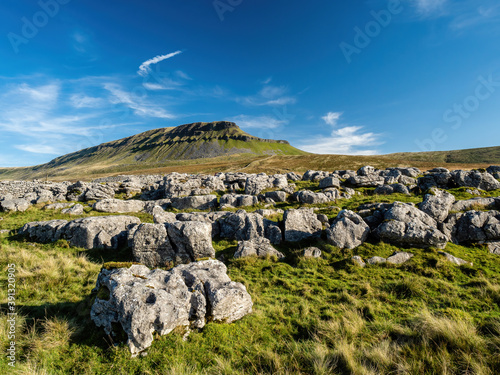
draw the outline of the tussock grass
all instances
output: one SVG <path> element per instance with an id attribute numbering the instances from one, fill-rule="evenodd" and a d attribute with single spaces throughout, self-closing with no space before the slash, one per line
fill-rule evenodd
<path id="1" fill-rule="evenodd" d="M 193 331 L 185 342 L 180 332 L 156 338 L 146 357 L 132 358 L 124 342 L 115 342 L 90 321 L 90 309 L 94 297 L 91 293 L 101 267 L 107 262 L 131 262 L 130 250 L 122 249 L 116 252 L 86 251 L 68 246 L 64 241 L 48 244 L 32 244 L 10 235 L 0 235 L 0 265 L 3 270 L 10 263 L 16 263 L 18 317 L 16 324 L 18 356 L 18 372 L 24 374 L 130 374 L 428 374 L 495 374 L 500 365 L 500 260 L 483 246 L 467 247 L 449 244 L 445 251 L 474 263 L 474 267 L 459 267 L 446 262 L 436 249 L 403 249 L 416 255 L 402 266 L 387 265 L 369 266 L 362 269 L 347 261 L 354 254 L 366 259 L 375 255 L 385 257 L 402 248 L 383 243 L 366 243 L 352 251 L 341 251 L 321 239 L 277 247 L 288 256 L 284 262 L 271 257 L 232 259 L 238 242 L 218 239 L 214 241 L 217 256 L 224 256 L 231 279 L 243 283 L 251 295 L 254 303 L 253 313 L 230 325 L 210 323 L 201 331 Z M 16 229 L 26 221 L 58 218 L 60 214 L 41 211 L 35 208 L 23 214 L 0 214 L 4 219 L 0 224 Z M 0 318 L 0 351 L 7 349 L 6 293 L 3 288 L 0 293 L 2 310 Z M 323 259 L 307 259 L 300 256 L 304 246 L 318 246 L 323 252 Z M 355 202 L 337 202 L 342 207 L 357 208 L 367 197 L 359 196 Z M 0 358 L 0 373 L 8 373 L 6 358 Z M 6 274 L 0 273 L 0 283 L 5 286 Z M 402 198 L 389 196 L 380 199 L 389 200 Z"/>

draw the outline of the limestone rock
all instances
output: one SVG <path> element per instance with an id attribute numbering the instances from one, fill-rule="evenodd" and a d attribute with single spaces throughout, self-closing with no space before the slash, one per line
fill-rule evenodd
<path id="1" fill-rule="evenodd" d="M 234 258 L 238 258 L 250 256 L 257 256 L 261 257 L 270 256 L 275 256 L 279 258 L 284 258 L 283 254 L 275 249 L 267 238 L 259 237 L 261 238 L 256 238 L 249 241 L 239 241 L 238 245 L 237 250 L 234 255 Z"/>
<path id="2" fill-rule="evenodd" d="M 107 334 L 113 334 L 113 323 L 119 323 L 128 337 L 127 343 L 133 357 L 150 346 L 153 341 L 153 333 L 156 332 L 160 335 L 165 335 L 178 327 L 202 328 L 209 319 L 229 323 L 239 319 L 252 311 L 252 300 L 243 284 L 231 281 L 227 274 L 227 270 L 224 264 L 214 259 L 178 266 L 169 271 L 153 270 L 141 265 L 134 265 L 130 267 L 110 270 L 104 269 L 99 274 L 94 292 L 99 292 L 91 309 L 91 318 L 98 327 L 103 327 Z"/>
<path id="3" fill-rule="evenodd" d="M 285 211 L 283 219 L 284 223 L 285 234 L 284 235 L 285 241 L 293 242 L 312 237 L 320 237 L 322 229 L 322 223 L 317 218 L 317 216 L 312 209 L 303 209 L 293 209 Z"/>
<path id="4" fill-rule="evenodd" d="M 370 228 L 359 215 L 351 211 L 346 210 L 342 210 L 335 219 L 330 227 L 326 231 L 328 243 L 341 249 L 352 249 L 360 245 L 365 242 L 370 232 Z"/>

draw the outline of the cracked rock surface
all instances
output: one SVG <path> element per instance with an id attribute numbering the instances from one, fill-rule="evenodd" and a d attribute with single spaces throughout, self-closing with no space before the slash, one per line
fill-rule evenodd
<path id="1" fill-rule="evenodd" d="M 243 284 L 231 281 L 227 274 L 227 268 L 222 262 L 215 260 L 207 260 L 178 266 L 168 271 L 158 269 L 152 270 L 142 265 L 133 265 L 129 268 L 123 268 L 108 270 L 103 268 L 99 275 L 94 292 L 98 293 L 91 310 L 91 318 L 98 327 L 103 327 L 107 334 L 113 334 L 113 324 L 118 322 L 127 336 L 127 343 L 133 356 L 150 347 L 153 341 L 153 332 L 165 336 L 177 327 L 202 328 L 207 322 L 216 321 L 231 323 L 252 312 L 252 299 Z"/>

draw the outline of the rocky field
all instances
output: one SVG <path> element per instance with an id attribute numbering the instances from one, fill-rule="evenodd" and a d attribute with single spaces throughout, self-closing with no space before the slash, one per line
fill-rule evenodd
<path id="1" fill-rule="evenodd" d="M 416 168 L 388 168 L 381 171 L 367 165 L 356 171 L 345 170 L 279 174 L 218 173 L 214 175 L 182 174 L 107 177 L 88 182 L 0 181 L 0 254 L 2 286 L 11 283 L 7 269 L 15 267 L 15 327 L 9 322 L 10 292 L 3 288 L 0 344 L 5 353 L 12 345 L 7 334 L 15 329 L 16 369 L 28 374 L 161 373 L 240 373 L 313 374 L 446 373 L 495 374 L 500 364 L 500 167 L 469 171 L 438 168 L 424 172 Z M 3 356 L 0 371 L 10 371 L 9 359 Z"/>

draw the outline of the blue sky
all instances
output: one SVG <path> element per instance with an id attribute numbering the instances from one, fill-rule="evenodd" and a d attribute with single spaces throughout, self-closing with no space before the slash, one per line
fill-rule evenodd
<path id="1" fill-rule="evenodd" d="M 319 0 L 312 3 L 290 0 L 164 0 L 158 1 L 4 0 L 0 5 L 0 166 L 24 166 L 44 163 L 60 155 L 152 129 L 200 121 L 232 120 L 249 133 L 265 138 L 286 139 L 299 148 L 318 153 L 365 154 L 458 149 L 500 145 L 500 4 L 496 1 L 459 0 L 343 1 Z"/>

